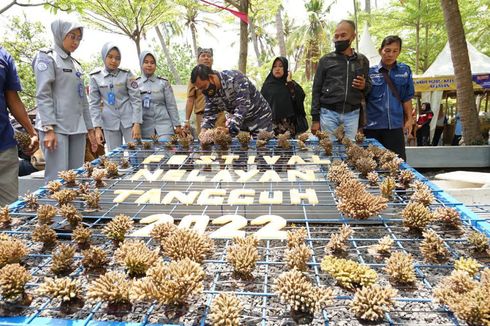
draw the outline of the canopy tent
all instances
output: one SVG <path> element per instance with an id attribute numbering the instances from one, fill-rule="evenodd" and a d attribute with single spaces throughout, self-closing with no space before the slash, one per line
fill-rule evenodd
<path id="1" fill-rule="evenodd" d="M 422 102 L 430 102 L 434 117 L 431 122 L 431 136 L 432 136 L 436 126 L 440 105 L 444 91 L 452 91 L 456 90 L 456 86 L 454 78 L 454 70 L 449 43 L 446 43 L 445 47 L 436 58 L 430 67 L 422 75 L 414 77 L 415 88 L 416 92 L 421 92 L 421 98 Z M 490 89 L 490 57 L 480 52 L 467 41 L 468 51 L 474 83 L 474 90 Z"/>
<path id="2" fill-rule="evenodd" d="M 381 58 L 376 47 L 372 41 L 367 22 L 365 22 L 363 27 L 363 31 L 361 37 L 360 36 L 359 48 L 359 52 L 367 57 L 371 66 L 380 62 Z"/>

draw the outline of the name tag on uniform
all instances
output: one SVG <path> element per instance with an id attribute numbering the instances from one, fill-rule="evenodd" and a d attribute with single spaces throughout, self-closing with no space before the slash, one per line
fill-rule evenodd
<path id="1" fill-rule="evenodd" d="M 64 68 L 63 71 L 64 72 L 72 72 L 72 69 L 68 69 Z"/>

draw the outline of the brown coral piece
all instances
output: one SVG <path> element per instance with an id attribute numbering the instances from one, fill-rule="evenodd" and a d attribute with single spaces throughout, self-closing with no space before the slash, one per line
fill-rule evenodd
<path id="1" fill-rule="evenodd" d="M 470 326 L 485 325 L 490 325 L 490 307 L 489 284 L 482 278 L 480 282 L 474 281 L 467 272 L 454 270 L 450 276 L 444 278 L 437 286 L 434 290 L 434 296 L 439 302 L 448 306 L 458 318 L 464 321 Z"/>
<path id="2" fill-rule="evenodd" d="M 326 131 L 317 131 L 315 135 L 319 140 L 321 140 L 329 138 L 329 133 Z"/>
<path id="3" fill-rule="evenodd" d="M 80 182 L 78 185 L 77 195 L 80 197 L 82 197 L 90 192 L 90 183 L 88 182 Z"/>
<path id="4" fill-rule="evenodd" d="M 0 208 L 0 225 L 1 227 L 5 227 L 9 225 L 12 221 L 12 219 L 10 215 L 8 205 L 4 206 L 5 207 Z"/>
<path id="5" fill-rule="evenodd" d="M 315 287 L 307 278 L 303 273 L 295 269 L 280 274 L 275 281 L 273 287 L 274 293 L 279 297 L 281 302 L 287 304 L 291 309 L 292 318 L 299 316 L 303 313 L 310 314 L 312 315 L 332 302 L 333 296 L 333 290 L 330 288 L 325 288 Z"/>
<path id="6" fill-rule="evenodd" d="M 484 234 L 480 232 L 476 231 L 471 231 L 471 232 L 468 237 L 468 241 L 469 243 L 472 247 L 474 251 L 479 252 L 484 252 L 490 249 L 490 247 L 487 236 Z"/>
<path id="7" fill-rule="evenodd" d="M 133 150 L 136 149 L 136 143 L 134 142 L 127 142 L 126 145 L 129 150 Z"/>
<path id="8" fill-rule="evenodd" d="M 344 124 L 342 124 L 334 130 L 333 134 L 340 144 L 343 140 L 345 136 L 345 128 Z"/>
<path id="9" fill-rule="evenodd" d="M 383 319 L 385 313 L 389 311 L 395 304 L 395 297 L 397 294 L 397 290 L 390 287 L 382 287 L 376 284 L 360 288 L 362 289 L 357 290 L 350 305 L 352 311 L 356 317 L 363 320 L 376 321 Z"/>
<path id="10" fill-rule="evenodd" d="M 232 138 L 229 134 L 229 133 L 221 129 L 216 129 L 214 135 L 214 143 L 219 146 L 220 149 L 224 151 L 228 150 L 230 145 L 231 145 L 232 139 Z"/>
<path id="11" fill-rule="evenodd" d="M 99 188 L 107 186 L 106 185 L 106 184 L 103 180 L 106 176 L 107 173 L 105 169 L 94 168 L 93 172 L 92 173 L 92 177 L 95 182 L 95 187 Z"/>
<path id="12" fill-rule="evenodd" d="M 326 156 L 331 156 L 332 154 L 333 148 L 333 144 L 330 140 L 329 138 L 324 138 L 319 141 L 319 146 L 323 149 Z"/>
<path id="13" fill-rule="evenodd" d="M 373 171 L 371 172 L 369 172 L 366 177 L 370 186 L 377 186 L 379 181 L 379 176 L 377 172 Z"/>
<path id="14" fill-rule="evenodd" d="M 52 254 L 52 261 L 50 270 L 56 275 L 64 275 L 68 274 L 74 270 L 74 263 L 75 247 L 67 244 L 60 244 Z"/>
<path id="15" fill-rule="evenodd" d="M 380 239 L 377 244 L 372 247 L 372 250 L 375 254 L 380 255 L 389 255 L 391 252 L 394 242 L 394 240 L 390 237 L 392 236 L 387 235 Z"/>
<path id="16" fill-rule="evenodd" d="M 443 239 L 438 236 L 436 232 L 432 230 L 427 231 L 423 232 L 424 239 L 420 242 L 420 250 L 426 261 L 434 263 L 438 263 L 443 262 L 447 260 L 449 256 L 449 251 L 446 247 Z"/>
<path id="17" fill-rule="evenodd" d="M 200 263 L 209 255 L 214 251 L 214 241 L 206 235 L 202 235 L 193 230 L 178 228 L 166 238 L 162 240 L 161 245 L 163 250 L 163 254 L 174 260 L 179 260 L 187 258 Z"/>
<path id="18" fill-rule="evenodd" d="M 274 133 L 266 130 L 260 130 L 257 135 L 257 139 L 259 140 L 263 140 L 267 142 L 271 139 L 274 138 Z"/>
<path id="19" fill-rule="evenodd" d="M 56 180 L 51 180 L 53 181 L 49 181 L 46 187 L 50 192 L 52 194 L 60 190 L 62 186 L 61 182 L 60 182 Z"/>
<path id="20" fill-rule="evenodd" d="M 292 230 L 287 231 L 287 244 L 288 248 L 292 248 L 297 247 L 304 244 L 307 238 L 307 232 L 306 228 L 302 227 L 300 228 L 296 228 Z"/>
<path id="21" fill-rule="evenodd" d="M 29 251 L 27 247 L 22 240 L 10 236 L 5 234 L 0 234 L 0 268 L 8 264 L 18 263 L 27 255 Z"/>
<path id="22" fill-rule="evenodd" d="M 128 169 L 130 167 L 130 163 L 128 159 L 126 158 L 121 158 L 120 162 L 119 163 L 120 168 L 123 169 Z"/>
<path id="23" fill-rule="evenodd" d="M 59 210 L 59 214 L 65 218 L 68 222 L 73 230 L 82 220 L 82 216 L 81 214 L 76 207 L 71 204 L 65 204 L 61 206 Z"/>
<path id="24" fill-rule="evenodd" d="M 213 144 L 214 142 L 214 136 L 215 130 L 213 129 L 208 129 L 206 130 L 201 132 L 198 137 L 201 147 L 204 150 L 209 150 Z"/>
<path id="25" fill-rule="evenodd" d="M 24 195 L 23 199 L 25 202 L 26 211 L 36 211 L 39 206 L 38 200 L 36 195 L 32 193 L 28 192 Z"/>
<path id="26" fill-rule="evenodd" d="M 459 270 L 467 272 L 470 276 L 474 277 L 483 266 L 477 261 L 474 259 L 470 257 L 467 258 L 461 257 L 459 259 L 454 262 L 454 266 L 455 270 Z"/>
<path id="27" fill-rule="evenodd" d="M 390 257 L 386 260 L 386 265 L 384 269 L 388 275 L 391 282 L 402 284 L 412 283 L 416 281 L 416 276 L 413 262 L 413 258 L 411 254 L 401 252 L 397 250 L 397 252 L 392 253 Z"/>
<path id="28" fill-rule="evenodd" d="M 456 209 L 449 207 L 439 207 L 434 211 L 433 216 L 435 221 L 441 222 L 446 226 L 457 229 L 461 227 L 462 225 L 462 221 L 460 215 Z"/>
<path id="29" fill-rule="evenodd" d="M 374 270 L 367 266 L 348 259 L 339 258 L 338 257 L 326 255 L 320 265 L 322 270 L 329 274 L 334 278 L 335 278 L 338 284 L 346 289 L 353 290 L 362 286 L 368 286 L 375 283 L 377 279 L 377 274 Z"/>
<path id="30" fill-rule="evenodd" d="M 193 139 L 192 135 L 190 133 L 188 134 L 178 135 L 178 142 L 183 149 L 189 149 Z"/>
<path id="31" fill-rule="evenodd" d="M 378 214 L 382 211 L 387 208 L 387 199 L 380 196 L 376 196 L 366 191 L 359 191 L 357 192 L 351 192 L 348 196 L 341 199 L 337 205 L 337 207 L 345 216 L 357 219 L 366 219 L 370 217 Z"/>
<path id="32" fill-rule="evenodd" d="M 150 142 L 146 141 L 142 143 L 143 149 L 146 150 L 150 150 L 152 148 L 153 144 L 153 142 Z"/>
<path id="33" fill-rule="evenodd" d="M 277 136 L 277 146 L 280 148 L 285 149 L 289 149 L 291 148 L 291 144 L 290 141 L 291 135 L 289 131 L 286 131 L 286 132 Z"/>
<path id="34" fill-rule="evenodd" d="M 240 326 L 240 316 L 242 309 L 242 305 L 239 299 L 235 295 L 223 293 L 220 293 L 213 301 L 211 306 L 210 313 L 208 317 L 211 324 L 217 326 Z"/>
<path id="35" fill-rule="evenodd" d="M 358 131 L 355 136 L 355 141 L 357 144 L 361 144 L 363 143 L 365 139 L 365 135 L 360 131 Z"/>
<path id="36" fill-rule="evenodd" d="M 401 170 L 398 177 L 399 184 L 400 183 L 404 189 L 408 189 L 410 186 L 410 185 L 415 178 L 415 176 L 412 171 L 408 170 Z"/>
<path id="37" fill-rule="evenodd" d="M 330 182 L 335 183 L 333 184 L 338 185 L 347 180 L 355 178 L 354 174 L 344 162 L 337 163 L 335 163 L 340 161 L 338 161 L 334 161 L 330 167 L 327 176 Z"/>
<path id="38" fill-rule="evenodd" d="M 253 278 L 252 273 L 256 267 L 256 263 L 258 259 L 258 250 L 256 246 L 257 242 L 254 236 L 250 236 L 251 240 L 246 240 L 239 243 L 235 243 L 227 248 L 227 259 L 228 263 L 232 266 L 235 274 L 239 277 L 245 279 L 249 279 Z"/>
<path id="39" fill-rule="evenodd" d="M 177 226 L 173 223 L 168 222 L 166 223 L 161 223 L 154 226 L 150 233 L 150 236 L 159 244 L 161 244 L 162 240 L 166 238 L 177 229 Z"/>
<path id="40" fill-rule="evenodd" d="M 158 258 L 158 250 L 150 250 L 143 241 L 137 240 L 125 240 L 115 252 L 115 261 L 119 264 L 125 267 L 130 277 L 135 277 L 144 276 L 147 270 L 157 262 Z"/>
<path id="41" fill-rule="evenodd" d="M 117 215 L 103 228 L 102 233 L 104 234 L 111 240 L 116 244 L 123 241 L 127 232 L 132 229 L 134 223 L 129 216 L 122 214 Z"/>
<path id="42" fill-rule="evenodd" d="M 116 162 L 107 162 L 105 166 L 106 174 L 107 177 L 110 178 L 115 178 L 119 176 L 119 170 L 118 166 Z M 146 142 L 143 144 L 150 144 L 151 147 L 151 143 L 150 142 Z"/>
<path id="43" fill-rule="evenodd" d="M 402 210 L 403 225 L 413 230 L 420 230 L 424 228 L 433 220 L 433 216 L 429 209 L 421 203 L 411 202 Z"/>
<path id="44" fill-rule="evenodd" d="M 64 277 L 62 278 L 46 278 L 36 291 L 41 296 L 47 297 L 51 299 L 57 299 L 64 303 L 71 302 L 83 299 L 82 287 L 81 283 L 79 279 L 72 279 L 68 277 Z"/>
<path id="45" fill-rule="evenodd" d="M 113 271 L 109 271 L 92 282 L 89 286 L 87 293 L 87 298 L 92 301 L 103 301 L 113 305 L 124 305 L 130 303 L 130 293 L 132 285 L 132 281 L 127 278 L 125 273 Z"/>
<path id="46" fill-rule="evenodd" d="M 83 258 L 81 262 L 83 267 L 87 271 L 95 271 L 104 270 L 106 266 L 109 262 L 107 255 L 103 249 L 99 247 L 93 246 L 88 249 L 82 251 Z"/>
<path id="47" fill-rule="evenodd" d="M 85 171 L 87 177 L 91 177 L 92 175 L 92 174 L 94 167 L 91 162 L 85 162 L 83 165 L 83 167 Z"/>
<path id="48" fill-rule="evenodd" d="M 135 300 L 141 300 L 150 301 L 157 300 L 160 304 L 175 305 L 181 305 L 185 304 L 192 298 L 203 292 L 203 282 L 205 275 L 202 267 L 197 263 L 187 258 L 185 259 L 168 263 L 159 262 L 148 270 L 147 277 L 140 280 L 135 281 L 131 297 Z"/>
<path id="49" fill-rule="evenodd" d="M 297 136 L 297 139 L 300 141 L 304 142 L 308 141 L 310 137 L 310 133 L 306 132 L 303 133 Z"/>
<path id="50" fill-rule="evenodd" d="M 356 169 L 360 172 L 363 177 L 367 177 L 368 174 L 372 172 L 376 169 L 377 165 L 376 161 L 370 157 L 362 157 L 358 159 L 355 162 Z"/>
<path id="51" fill-rule="evenodd" d="M 244 131 L 240 131 L 237 135 L 236 137 L 240 144 L 241 144 L 241 148 L 242 150 L 246 150 L 248 149 L 251 137 L 249 132 Z"/>
<path id="52" fill-rule="evenodd" d="M 25 287 L 28 281 L 32 279 L 31 274 L 24 267 L 17 263 L 13 264 L 9 264 L 5 266 L 0 269 L 0 293 L 4 301 L 10 302 L 14 302 L 21 298 L 25 296 Z"/>
<path id="53" fill-rule="evenodd" d="M 56 200 L 57 200 L 58 204 L 60 207 L 73 201 L 77 196 L 77 192 L 73 190 L 69 189 L 63 189 L 54 193 L 51 197 Z"/>
<path id="54" fill-rule="evenodd" d="M 38 242 L 42 242 L 44 248 L 42 249 L 47 249 L 53 246 L 57 243 L 57 236 L 56 232 L 47 225 L 45 224 L 40 224 L 32 231 L 32 235 L 31 236 L 32 240 Z"/>
<path id="55" fill-rule="evenodd" d="M 379 188 L 383 197 L 388 199 L 392 198 L 394 192 L 396 188 L 396 183 L 394 178 L 390 177 L 386 177 L 381 184 Z"/>
<path id="56" fill-rule="evenodd" d="M 56 207 L 55 207 L 51 205 L 40 205 L 38 209 L 37 210 L 37 215 L 38 223 L 41 224 L 51 224 L 53 221 L 54 216 L 56 215 L 57 211 Z"/>
<path id="57" fill-rule="evenodd" d="M 14 135 L 14 139 L 16 140 L 19 147 L 23 152 L 28 151 L 31 144 L 31 137 L 28 133 L 15 131 Z"/>
<path id="58" fill-rule="evenodd" d="M 349 238 L 354 232 L 350 226 L 345 224 L 340 227 L 339 232 L 331 235 L 330 239 L 325 248 L 325 252 L 328 254 L 342 254 L 346 252 L 348 248 L 348 242 Z"/>
<path id="59" fill-rule="evenodd" d="M 90 192 L 82 196 L 82 197 L 85 202 L 85 206 L 91 211 L 96 211 L 100 209 L 101 208 L 99 204 L 100 202 L 101 194 L 98 189 L 96 189 L 92 192 Z"/>
<path id="60" fill-rule="evenodd" d="M 90 240 L 92 233 L 92 231 L 88 228 L 83 227 L 83 225 L 79 225 L 73 230 L 72 235 L 72 239 L 79 247 L 80 248 L 87 248 L 90 244 Z"/>
<path id="61" fill-rule="evenodd" d="M 76 181 L 77 174 L 76 173 L 74 170 L 66 170 L 64 171 L 60 171 L 58 174 L 59 177 L 64 181 L 66 186 L 69 187 L 73 187 L 77 186 Z"/>
<path id="62" fill-rule="evenodd" d="M 285 258 L 286 264 L 289 269 L 296 269 L 300 271 L 306 272 L 308 269 L 308 263 L 310 260 L 313 253 L 312 249 L 305 244 L 301 244 L 285 251 Z"/>
<path id="63" fill-rule="evenodd" d="M 413 186 L 414 192 L 412 195 L 410 199 L 411 202 L 415 202 L 423 204 L 425 206 L 429 206 L 435 199 L 433 194 L 429 187 L 421 181 L 417 181 L 413 183 Z"/>

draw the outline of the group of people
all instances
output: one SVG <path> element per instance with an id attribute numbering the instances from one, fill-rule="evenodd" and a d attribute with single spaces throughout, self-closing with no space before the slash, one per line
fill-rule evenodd
<path id="1" fill-rule="evenodd" d="M 143 51 L 140 56 L 141 76 L 136 78 L 129 70 L 120 68 L 121 52 L 119 47 L 111 42 L 104 44 L 101 53 L 104 66 L 91 72 L 87 97 L 81 66 L 72 56 L 83 37 L 83 28 L 80 24 L 59 19 L 50 24 L 55 42 L 52 49 L 40 50 L 32 63 L 36 79 L 37 114 L 35 128 L 31 124 L 18 94 L 21 88 L 13 60 L 4 49 L 0 47 L 0 86 L 3 91 L 0 96 L 0 133 L 2 140 L 0 147 L 0 205 L 17 199 L 17 152 L 6 108 L 31 136 L 31 145 L 28 151 L 35 151 L 40 143 L 46 161 L 45 182 L 58 178 L 58 171 L 76 168 L 83 164 L 86 142 L 94 153 L 104 142 L 110 152 L 125 142 L 156 136 L 167 140 L 171 135 L 189 132 L 191 114 L 195 113 L 197 134 L 211 128 L 221 128 L 233 136 L 242 131 L 249 131 L 254 138 L 261 130 L 272 131 L 276 134 L 289 132 L 293 137 L 309 129 L 304 106 L 305 92 L 292 78 L 286 57 L 278 57 L 273 61 L 271 70 L 260 91 L 242 72 L 233 70 L 213 71 L 213 49 L 198 48 L 198 65 L 192 70 L 189 83 L 185 123 L 181 124 L 173 92 L 168 80 L 156 75 L 157 57 L 150 51 Z M 319 130 L 333 131 L 343 123 L 348 138 L 354 138 L 360 127 L 368 137 L 376 138 L 383 145 L 405 159 L 404 133 L 411 132 L 414 89 L 411 70 L 408 66 L 397 61 L 403 42 L 398 36 L 386 36 L 380 47 L 381 62 L 370 67 L 368 58 L 352 49 L 352 43 L 356 36 L 354 22 L 344 19 L 337 25 L 333 38 L 336 50 L 320 58 L 313 83 L 311 115 L 312 119 L 311 131 L 314 135 Z"/>

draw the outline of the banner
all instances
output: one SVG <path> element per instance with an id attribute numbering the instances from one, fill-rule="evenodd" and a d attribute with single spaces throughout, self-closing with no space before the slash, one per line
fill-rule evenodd
<path id="1" fill-rule="evenodd" d="M 414 81 L 415 91 L 418 92 L 445 91 L 450 90 L 456 90 L 456 85 L 454 76 L 440 76 L 436 77 L 414 77 Z M 480 90 L 484 88 L 490 88 L 490 74 L 484 75 L 473 75 L 473 88 L 476 90 Z"/>

